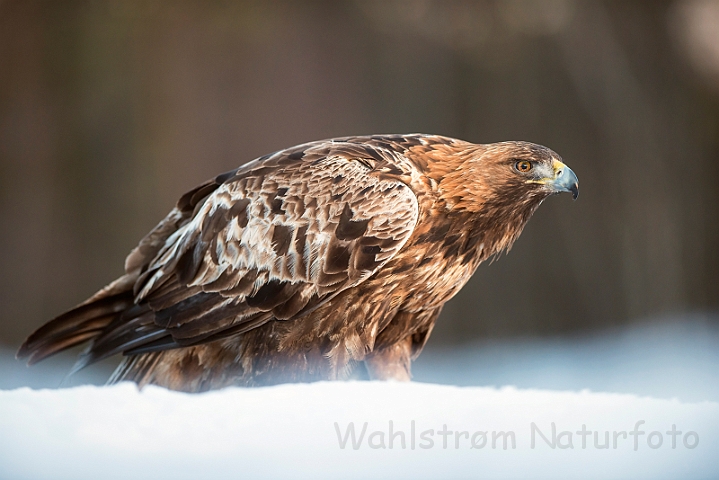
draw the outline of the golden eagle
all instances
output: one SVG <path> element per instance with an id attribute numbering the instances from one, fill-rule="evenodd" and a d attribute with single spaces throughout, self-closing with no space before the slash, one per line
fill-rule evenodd
<path id="1" fill-rule="evenodd" d="M 476 144 L 442 136 L 416 134 L 349 137 L 308 143 L 266 155 L 203 184 L 182 196 L 173 210 L 140 243 L 125 260 L 125 274 L 70 311 L 55 318 L 30 335 L 17 353 L 31 364 L 75 345 L 89 342 L 74 369 L 122 352 L 125 357 L 109 382 L 126 380 L 193 392 L 233 385 L 252 386 L 285 382 L 360 378 L 409 380 L 411 361 L 419 355 L 445 302 L 460 290 L 482 261 L 511 247 L 534 211 L 547 196 L 563 191 L 578 196 L 578 179 L 553 150 L 527 142 Z"/>

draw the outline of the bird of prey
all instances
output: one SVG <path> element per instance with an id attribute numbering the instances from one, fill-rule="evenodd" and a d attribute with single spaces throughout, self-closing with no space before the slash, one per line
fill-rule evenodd
<path id="1" fill-rule="evenodd" d="M 308 143 L 263 156 L 203 184 L 182 196 L 173 210 L 139 244 L 125 260 L 125 274 L 75 308 L 55 318 L 29 336 L 17 353 L 31 364 L 70 347 L 89 342 L 74 370 L 118 353 L 125 356 L 109 382 L 129 381 L 194 392 L 229 386 L 255 386 L 289 382 L 356 378 L 410 380 L 411 363 L 421 352 L 444 304 L 462 288 L 482 261 L 510 248 L 532 214 L 547 196 L 564 191 L 578 196 L 578 179 L 553 150 L 521 140 L 481 145 L 437 135 L 414 134 L 346 137 Z"/>

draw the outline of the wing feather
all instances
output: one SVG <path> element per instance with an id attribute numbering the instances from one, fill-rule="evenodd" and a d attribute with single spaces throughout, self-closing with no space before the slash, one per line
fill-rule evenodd
<path id="1" fill-rule="evenodd" d="M 274 318 L 282 320 L 296 319 L 313 310 L 342 291 L 357 285 L 377 271 L 399 251 L 411 235 L 419 216 L 417 197 L 400 177 L 368 168 L 379 160 L 389 163 L 397 161 L 397 153 L 341 142 L 323 142 L 304 146 L 302 156 L 295 148 L 249 164 L 203 185 L 185 195 L 174 213 L 156 228 L 127 259 L 128 268 L 141 272 L 134 287 L 135 303 L 148 305 L 154 312 L 151 323 L 145 314 L 143 320 L 129 329 L 138 333 L 134 339 L 125 327 L 115 330 L 116 342 L 104 335 L 88 353 L 93 361 L 127 346 L 126 353 L 143 353 L 205 342 L 246 331 Z"/>

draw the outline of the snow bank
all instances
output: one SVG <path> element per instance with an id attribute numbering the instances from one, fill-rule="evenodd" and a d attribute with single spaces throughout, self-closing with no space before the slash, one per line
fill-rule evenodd
<path id="1" fill-rule="evenodd" d="M 688 403 L 623 394 L 444 386 L 418 383 L 410 384 L 357 382 L 287 385 L 257 389 L 229 389 L 198 395 L 181 394 L 152 387 L 139 391 L 130 383 L 107 388 L 87 386 L 58 390 L 33 390 L 26 388 L 0 392 L 0 478 L 66 479 L 161 478 L 512 478 L 703 478 L 719 476 L 719 402 Z"/>

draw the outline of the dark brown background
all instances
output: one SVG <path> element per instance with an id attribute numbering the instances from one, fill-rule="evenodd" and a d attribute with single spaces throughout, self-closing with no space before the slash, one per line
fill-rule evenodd
<path id="1" fill-rule="evenodd" d="M 14 349 L 31 330 L 121 274 L 124 257 L 144 233 L 163 217 L 182 193 L 202 181 L 260 155 L 301 142 L 342 135 L 421 132 L 443 134 L 481 143 L 518 139 L 544 144 L 557 151 L 581 178 L 581 197 L 574 204 L 567 195 L 549 199 L 539 210 L 510 254 L 482 268 L 444 312 L 433 340 L 438 345 L 488 338 L 595 332 L 672 313 L 717 310 L 719 296 L 719 3 L 710 1 L 664 2 L 544 2 L 374 1 L 339 2 L 101 1 L 53 2 L 0 0 L 0 344 Z"/>

